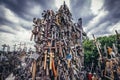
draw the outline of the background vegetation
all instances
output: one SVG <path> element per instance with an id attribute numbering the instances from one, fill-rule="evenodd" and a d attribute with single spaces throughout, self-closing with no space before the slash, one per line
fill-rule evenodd
<path id="1" fill-rule="evenodd" d="M 83 41 L 84 55 L 84 65 L 87 66 L 91 65 L 93 61 L 97 66 L 97 64 L 98 60 L 97 60 L 99 56 L 97 49 L 93 40 L 91 40 L 87 39 Z M 100 42 L 101 46 L 102 55 L 104 55 L 105 54 L 104 49 L 104 45 L 112 47 L 112 44 L 115 43 L 116 43 L 116 35 L 111 35 L 109 36 L 99 37 L 96 39 Z"/>

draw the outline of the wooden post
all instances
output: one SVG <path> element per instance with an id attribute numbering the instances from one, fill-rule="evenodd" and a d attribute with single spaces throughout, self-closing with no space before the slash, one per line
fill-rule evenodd
<path id="1" fill-rule="evenodd" d="M 16 51 L 16 47 L 17 45 L 16 44 L 12 46 L 14 46 L 14 51 Z"/>
<path id="2" fill-rule="evenodd" d="M 106 46 L 106 43 L 104 46 L 104 54 L 105 52 L 107 59 L 108 57 Z"/>
<path id="3" fill-rule="evenodd" d="M 46 65 L 47 57 L 47 51 L 46 49 L 44 56 L 45 54 L 44 59 L 44 71 L 46 69 Z"/>
<path id="4" fill-rule="evenodd" d="M 54 53 L 50 52 L 50 61 L 49 68 L 51 71 L 52 67 L 52 62 L 54 55 Z"/>
<path id="5" fill-rule="evenodd" d="M 8 44 L 7 46 L 7 52 L 11 51 L 10 50 L 10 46 Z"/>
<path id="6" fill-rule="evenodd" d="M 62 43 L 61 41 L 57 44 L 59 44 L 59 54 L 62 58 L 63 57 L 62 46 L 61 47 Z"/>
<path id="7" fill-rule="evenodd" d="M 32 72 L 32 80 L 35 80 L 36 74 L 36 65 L 37 67 L 36 62 L 34 59 L 33 63 Z"/>
<path id="8" fill-rule="evenodd" d="M 114 43 L 113 42 L 113 47 L 115 54 L 118 54 L 118 51 Z"/>
<path id="9" fill-rule="evenodd" d="M 57 77 L 57 71 L 55 67 L 54 60 L 52 60 L 52 68 L 54 76 L 55 77 Z"/>
<path id="10" fill-rule="evenodd" d="M 30 41 L 32 41 L 33 35 L 33 34 L 32 32 L 30 39 Z"/>
<path id="11" fill-rule="evenodd" d="M 93 36 L 95 43 L 96 46 L 100 57 L 98 58 L 101 59 L 102 59 L 101 50 L 100 52 L 99 46 L 93 33 Z"/>
<path id="12" fill-rule="evenodd" d="M 115 30 L 117 37 L 117 39 L 119 39 L 119 35 L 117 31 L 118 30 Z"/>
<path id="13" fill-rule="evenodd" d="M 5 44 L 1 46 L 3 47 L 3 53 L 5 51 L 5 47 L 7 47 L 7 45 Z"/>
<path id="14" fill-rule="evenodd" d="M 21 51 L 23 49 L 21 48 L 23 44 L 20 42 L 21 43 L 17 45 L 19 45 L 18 50 Z"/>

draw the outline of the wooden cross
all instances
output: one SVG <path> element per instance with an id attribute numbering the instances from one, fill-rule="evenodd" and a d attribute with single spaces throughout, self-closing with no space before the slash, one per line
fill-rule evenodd
<path id="1" fill-rule="evenodd" d="M 108 58 L 107 53 L 106 43 L 104 46 L 104 53 L 106 54 L 106 58 L 107 56 Z"/>
<path id="2" fill-rule="evenodd" d="M 117 39 L 120 39 L 119 34 L 117 31 L 118 30 L 115 30 L 117 37 Z"/>
<path id="3" fill-rule="evenodd" d="M 32 80 L 35 80 L 36 72 L 36 68 L 37 64 L 35 60 L 34 60 L 32 64 Z"/>
<path id="4" fill-rule="evenodd" d="M 59 46 L 59 54 L 62 58 L 63 56 L 62 47 L 62 43 L 63 44 L 60 40 L 58 44 Z"/>
<path id="5" fill-rule="evenodd" d="M 52 67 L 52 62 L 54 57 L 54 53 L 52 52 L 50 52 L 50 57 L 49 55 L 50 61 L 49 68 L 51 71 Z"/>
<path id="6" fill-rule="evenodd" d="M 10 46 L 8 44 L 7 46 L 7 52 L 11 51 L 10 50 Z"/>
<path id="7" fill-rule="evenodd" d="M 51 42 L 48 42 L 48 46 L 50 50 L 48 58 L 49 57 L 50 58 L 50 62 L 49 67 L 50 71 L 52 68 L 52 60 L 54 56 L 54 54 L 51 50 L 52 44 L 52 39 Z"/>
<path id="8" fill-rule="evenodd" d="M 14 50 L 15 52 L 16 50 L 16 45 L 17 47 L 16 43 L 14 46 L 13 44 Z"/>
<path id="9" fill-rule="evenodd" d="M 93 35 L 94 41 L 98 51 L 100 58 L 98 59 L 102 59 L 102 57 L 101 52 L 99 47 L 98 42 L 97 42 L 95 37 L 93 33 Z"/>
<path id="10" fill-rule="evenodd" d="M 6 46 L 7 48 L 7 45 L 5 44 L 2 45 L 3 49 L 3 53 L 5 49 Z"/>
<path id="11" fill-rule="evenodd" d="M 113 47 L 115 54 L 118 54 L 118 51 L 114 43 L 113 42 Z"/>
<path id="12" fill-rule="evenodd" d="M 32 34 L 30 40 L 31 40 L 31 42 L 34 35 L 34 40 L 35 40 L 38 33 L 38 28 L 35 24 L 34 30 L 32 30 Z"/>
<path id="13" fill-rule="evenodd" d="M 22 45 L 21 41 L 19 45 L 18 43 L 20 50 Z"/>
<path id="14" fill-rule="evenodd" d="M 59 27 L 60 25 L 60 19 L 59 18 L 60 14 L 58 14 L 60 13 L 56 14 L 56 22 L 55 22 Z"/>
<path id="15" fill-rule="evenodd" d="M 24 46 L 23 51 L 25 51 L 26 53 L 27 49 L 26 44 L 25 42 L 23 45 Z"/>
<path id="16" fill-rule="evenodd" d="M 47 50 L 45 50 L 44 59 L 44 71 L 46 69 L 46 65 L 47 57 Z"/>

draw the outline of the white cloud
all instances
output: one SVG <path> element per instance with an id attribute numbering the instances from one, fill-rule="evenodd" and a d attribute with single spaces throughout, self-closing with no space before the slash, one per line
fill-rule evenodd
<path id="1" fill-rule="evenodd" d="M 91 36 L 94 32 L 95 29 L 94 28 L 99 26 L 97 25 L 100 21 L 100 20 L 104 19 L 104 17 L 109 13 L 107 11 L 101 10 L 98 15 L 95 16 L 97 17 L 95 17 L 90 21 L 89 22 L 86 26 L 85 29 L 87 33 L 88 36 Z M 92 30 L 92 28 L 93 28 L 93 29 Z"/>
<path id="2" fill-rule="evenodd" d="M 31 22 L 19 17 L 13 12 L 9 9 L 4 6 L 0 6 L 1 8 L 0 9 L 3 9 L 0 11 L 3 11 L 5 16 L 0 16 L 3 17 L 5 19 L 6 19 L 11 22 L 12 22 L 15 27 L 15 29 L 16 29 L 20 28 L 16 26 L 20 26 L 18 25 L 23 24 L 29 27 L 32 26 L 32 19 Z M 33 7 L 29 12 L 33 14 L 33 15 L 38 15 L 40 10 L 40 7 L 36 6 L 36 8 L 34 5 Z M 37 14 L 35 14 L 35 13 L 36 13 Z M 28 15 L 28 17 L 29 17 L 29 16 Z"/>
<path id="3" fill-rule="evenodd" d="M 1 25 L 0 30 L 8 31 L 12 33 L 16 33 L 18 31 L 16 31 L 7 25 Z"/>
<path id="4" fill-rule="evenodd" d="M 85 31 L 86 31 L 88 36 L 90 37 L 88 38 L 92 38 L 92 34 L 97 33 L 96 36 L 96 37 L 103 36 L 107 36 L 113 34 L 115 34 L 115 30 L 119 30 L 118 31 L 120 30 L 119 24 L 120 26 L 120 22 L 116 23 L 117 24 L 113 24 L 109 26 L 107 26 L 111 23 L 108 21 L 106 21 L 100 24 L 99 24 L 101 20 L 105 20 L 104 19 L 109 13 L 109 12 L 104 10 L 103 8 L 104 2 L 104 0 L 92 0 L 91 6 L 91 10 L 94 15 L 97 15 L 90 21 L 89 22 L 85 27 Z"/>
<path id="5" fill-rule="evenodd" d="M 109 32 L 110 31 L 105 29 L 109 26 L 106 26 L 110 23 L 108 22 L 110 21 L 102 23 L 98 26 L 94 27 L 95 28 L 91 30 L 89 34 L 89 35 L 93 34 L 97 35 L 96 36 L 96 37 L 109 35 L 110 34 L 106 33 Z M 90 34 L 90 33 L 91 33 L 92 34 Z M 96 33 L 97 33 L 98 34 L 96 34 Z M 106 31 L 107 31 L 107 32 L 106 32 Z"/>
<path id="6" fill-rule="evenodd" d="M 59 0 L 55 0 L 55 5 L 57 8 L 58 10 L 62 4 L 63 6 L 64 1 L 65 1 L 65 2 L 69 9 L 70 9 L 70 0 Z"/>
<path id="7" fill-rule="evenodd" d="M 101 25 L 94 27 L 94 29 L 92 29 L 91 31 L 89 31 L 87 35 L 89 36 L 90 39 L 92 38 L 92 34 L 95 34 L 96 37 L 101 37 L 101 36 L 109 36 L 109 35 L 117 34 L 115 33 L 115 30 L 117 30 L 119 34 L 120 33 L 120 27 L 119 26 L 120 25 L 120 21 L 117 23 L 116 24 L 109 25 L 110 22 L 109 21 L 107 21 L 101 24 Z M 95 33 L 97 33 L 96 35 Z M 109 26 L 108 25 L 109 25 Z"/>
<path id="8" fill-rule="evenodd" d="M 102 7 L 104 3 L 104 0 L 92 0 L 91 5 L 91 9 L 93 13 L 93 14 L 97 15 Z"/>
<path id="9" fill-rule="evenodd" d="M 2 33 L 1 31 L 0 36 L 0 40 L 1 38 L 0 43 L 0 45 L 6 44 L 8 45 L 8 43 L 11 47 L 13 51 L 13 45 L 15 44 L 19 44 L 20 42 L 25 43 L 26 43 L 28 48 L 30 47 L 34 48 L 34 44 L 33 46 L 34 42 L 32 41 L 30 41 L 31 31 L 28 31 L 22 28 L 20 28 L 20 31 L 16 31 L 15 33 L 17 33 L 15 35 L 7 33 Z M 19 27 L 20 27 L 20 26 L 19 25 Z M 0 47 L 1 47 L 2 46 L 0 46 Z"/>
<path id="10" fill-rule="evenodd" d="M 41 16 L 41 10 L 42 12 L 40 5 L 34 4 L 32 4 L 31 8 L 27 8 L 30 9 L 28 11 L 30 15 L 31 13 L 32 17 L 36 16 L 40 17 L 38 16 Z"/>
<path id="11" fill-rule="evenodd" d="M 13 22 L 14 23 L 19 23 L 19 19 L 18 18 L 12 11 L 7 8 L 3 6 L 2 8 L 3 8 L 5 14 L 3 15 L 5 15 L 4 18 L 5 18 L 9 21 Z"/>
<path id="12" fill-rule="evenodd" d="M 110 30 L 111 34 L 115 34 L 115 30 L 117 30 L 120 34 L 120 25 L 119 27 L 120 23 L 120 20 L 119 22 L 111 26 L 109 26 L 109 32 Z"/>
<path id="13" fill-rule="evenodd" d="M 6 33 L 2 33 L 1 31 L 0 36 L 0 49 L 2 49 L 2 45 L 5 44 L 9 45 L 7 44 L 9 44 L 11 47 L 14 43 L 11 41 L 15 39 L 15 38 L 13 34 Z"/>
<path id="14" fill-rule="evenodd" d="M 13 23 L 14 24 L 8 25 L 2 25 L 0 26 L 0 30 L 8 31 L 16 34 L 11 34 L 3 32 L 0 32 L 0 45 L 7 44 L 9 44 L 12 48 L 13 51 L 13 45 L 16 43 L 17 44 L 21 42 L 24 43 L 29 43 L 27 44 L 29 48 L 31 45 L 32 49 L 34 47 L 33 44 L 33 40 L 31 43 L 30 39 L 31 31 L 29 30 L 24 29 L 22 26 L 26 27 L 27 29 L 27 27 L 32 29 L 32 20 L 30 21 L 28 21 L 24 19 L 19 17 L 13 12 L 9 9 L 4 6 L 0 6 L 0 10 L 1 8 L 5 16 L 2 16 L 3 18 L 8 20 L 9 21 Z M 37 9 L 33 11 L 38 11 L 38 9 Z M 35 15 L 34 12 L 33 15 Z M 1 50 L 1 45 L 0 48 Z"/>

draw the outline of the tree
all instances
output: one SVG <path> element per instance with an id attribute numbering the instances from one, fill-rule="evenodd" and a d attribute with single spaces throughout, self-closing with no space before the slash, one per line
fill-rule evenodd
<path id="1" fill-rule="evenodd" d="M 91 65 L 92 61 L 96 64 L 97 64 L 98 59 L 99 55 L 96 47 L 94 43 L 93 44 L 93 40 L 87 40 L 89 39 L 83 41 L 84 55 L 84 64 L 85 66 L 90 65 Z M 112 35 L 108 36 L 98 37 L 97 39 L 97 41 L 98 39 L 101 44 L 101 49 L 103 55 L 104 52 L 104 47 L 105 43 L 107 47 L 108 46 L 112 47 L 112 44 L 116 42 L 116 35 Z"/>

